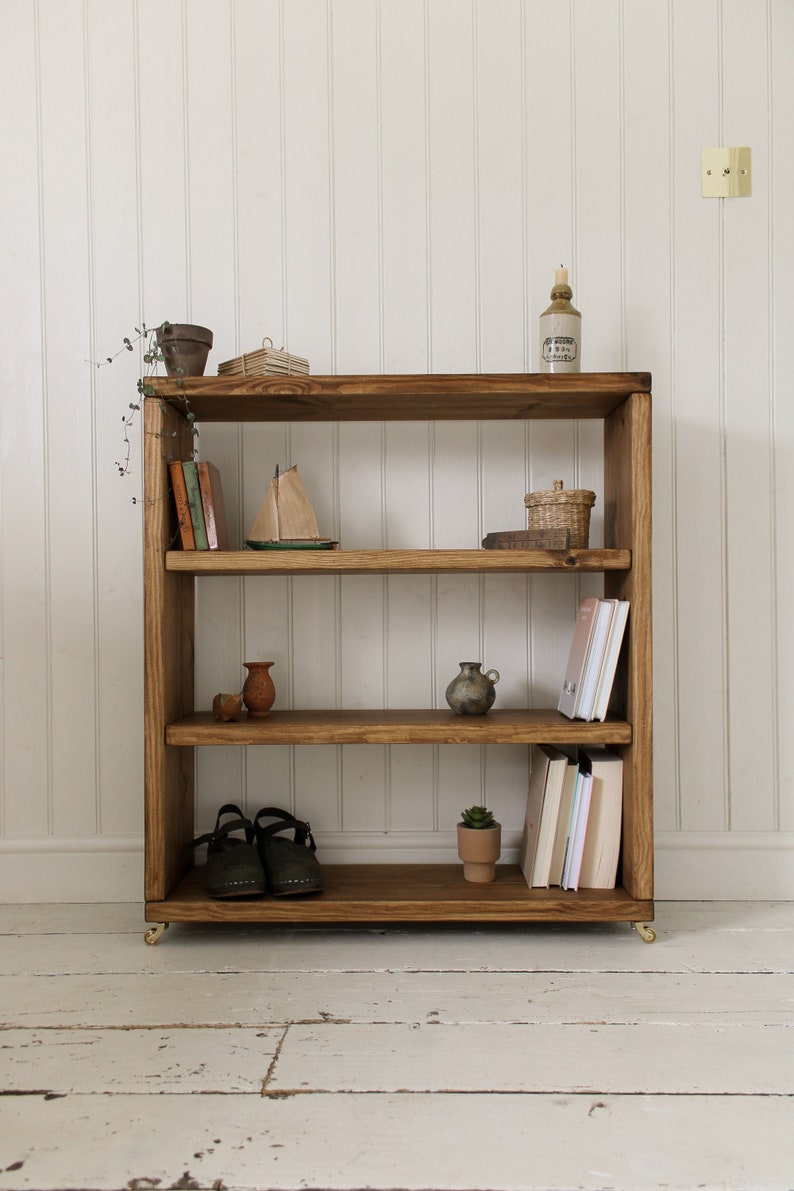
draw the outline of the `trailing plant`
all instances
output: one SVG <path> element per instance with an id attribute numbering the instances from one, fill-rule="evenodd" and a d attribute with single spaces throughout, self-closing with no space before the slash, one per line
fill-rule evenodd
<path id="1" fill-rule="evenodd" d="M 463 825 L 469 828 L 480 830 L 489 829 L 498 826 L 496 821 L 492 812 L 483 806 L 473 806 L 462 811 L 461 816 L 461 820 Z"/>
<path id="2" fill-rule="evenodd" d="M 126 352 L 134 352 L 137 344 L 142 348 L 143 370 L 137 381 L 138 400 L 129 403 L 128 412 L 122 416 L 123 432 L 123 458 L 114 462 L 120 476 L 130 475 L 131 449 L 132 444 L 130 433 L 136 417 L 141 411 L 143 398 L 156 395 L 152 380 L 158 374 L 159 366 L 165 360 L 158 344 L 158 333 L 168 328 L 171 324 L 166 320 L 153 329 L 142 322 L 140 327 L 135 326 L 135 336 L 123 338 L 121 347 L 115 354 L 100 361 L 90 361 L 97 369 L 109 365 Z M 188 398 L 182 395 L 181 399 L 185 407 L 185 416 L 193 436 L 197 437 L 199 432 L 195 422 L 195 415 L 190 408 Z M 175 382 L 178 387 L 181 383 L 181 378 L 176 378 Z"/>

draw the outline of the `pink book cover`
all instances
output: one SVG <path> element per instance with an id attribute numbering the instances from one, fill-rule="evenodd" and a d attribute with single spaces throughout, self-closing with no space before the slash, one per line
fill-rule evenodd
<path id="1" fill-rule="evenodd" d="M 581 600 L 574 629 L 571 646 L 558 706 L 558 710 L 573 719 L 578 693 L 586 663 L 590 643 L 600 602 L 599 597 L 587 597 Z"/>

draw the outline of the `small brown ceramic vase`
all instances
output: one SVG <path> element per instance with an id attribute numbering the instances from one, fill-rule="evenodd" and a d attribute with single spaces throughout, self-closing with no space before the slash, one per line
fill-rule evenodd
<path id="1" fill-rule="evenodd" d="M 275 698 L 275 688 L 268 669 L 275 663 L 272 661 L 243 663 L 249 672 L 244 684 L 242 694 L 243 702 L 247 709 L 249 717 L 258 718 L 268 717 Z"/>

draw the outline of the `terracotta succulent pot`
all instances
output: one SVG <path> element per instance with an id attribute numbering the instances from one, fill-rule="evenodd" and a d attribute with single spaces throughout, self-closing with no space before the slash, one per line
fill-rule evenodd
<path id="1" fill-rule="evenodd" d="M 458 853 L 464 868 L 464 878 L 468 881 L 476 883 L 491 883 L 495 878 L 495 864 L 501 854 L 501 825 L 497 823 L 494 827 L 483 829 L 470 828 L 461 823 L 457 827 Z"/>
<path id="2" fill-rule="evenodd" d="M 188 324 L 169 324 L 159 327 L 156 333 L 158 346 L 163 356 L 163 360 L 168 376 L 203 376 L 208 355 L 213 343 L 213 332 L 207 328 Z"/>

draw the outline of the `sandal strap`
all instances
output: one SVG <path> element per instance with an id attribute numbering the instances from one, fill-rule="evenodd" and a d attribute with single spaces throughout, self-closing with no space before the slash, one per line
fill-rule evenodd
<path id="1" fill-rule="evenodd" d="M 254 838 L 254 826 L 249 819 L 245 817 L 239 807 L 234 804 L 224 804 L 218 812 L 214 829 L 196 838 L 191 842 L 194 848 L 206 843 L 210 846 L 225 839 L 234 831 L 244 830 L 246 843 L 252 843 Z M 225 814 L 231 814 L 237 816 L 223 825 L 220 824 L 221 817 Z"/>
<path id="2" fill-rule="evenodd" d="M 301 846 L 309 846 L 312 851 L 316 851 L 316 844 L 308 822 L 299 820 L 278 808 L 264 808 L 257 813 L 254 819 L 254 825 L 258 840 L 261 843 L 271 838 L 281 831 L 294 829 L 294 844 Z M 264 826 L 260 825 L 260 818 L 277 817 L 281 821 Z"/>

